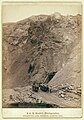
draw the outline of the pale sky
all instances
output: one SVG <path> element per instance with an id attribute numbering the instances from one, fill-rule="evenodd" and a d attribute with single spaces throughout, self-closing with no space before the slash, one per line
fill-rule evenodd
<path id="1" fill-rule="evenodd" d="M 56 12 L 58 12 L 62 14 L 63 15 L 72 15 L 81 14 L 81 8 L 82 10 L 81 5 L 80 3 L 15 3 L 17 4 L 13 3 L 4 3 L 2 7 L 2 21 L 3 23 L 10 22 L 15 22 L 21 20 L 22 20 L 29 17 L 29 16 L 43 14 L 48 14 L 46 15 L 52 14 Z"/>

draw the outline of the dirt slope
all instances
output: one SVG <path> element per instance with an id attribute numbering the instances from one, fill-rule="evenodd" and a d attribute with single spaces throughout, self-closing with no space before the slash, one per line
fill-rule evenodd
<path id="1" fill-rule="evenodd" d="M 54 77 L 49 83 L 49 85 L 56 86 L 63 85 L 61 84 L 66 84 L 66 83 L 74 85 L 76 87 L 80 87 L 81 85 L 81 62 L 80 57 L 81 59 L 81 53 L 80 55 L 81 51 L 81 47 L 80 49 L 81 45 L 79 44 L 75 47 L 74 48 L 71 54 L 70 55 L 66 65 L 64 66 L 63 67 Z"/>

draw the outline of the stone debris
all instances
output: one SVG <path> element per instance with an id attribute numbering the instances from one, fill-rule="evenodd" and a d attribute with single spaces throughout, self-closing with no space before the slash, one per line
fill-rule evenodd
<path id="1" fill-rule="evenodd" d="M 14 91 L 11 93 L 9 89 L 9 93 L 8 95 L 2 94 L 4 95 L 3 98 L 3 107 L 6 103 L 7 104 L 11 103 L 10 104 L 19 102 L 21 103 L 25 102 L 30 103 L 45 103 L 50 104 L 50 101 L 46 101 L 46 99 L 40 96 L 41 93 L 45 94 L 44 93 L 46 92 L 42 91 L 39 90 L 38 93 L 32 91 L 31 86 L 26 86 L 28 87 L 18 88 L 14 88 Z M 49 90 L 50 91 L 46 93 L 50 95 L 48 96 L 52 95 L 60 97 L 59 98 L 64 100 L 65 101 L 71 101 L 75 100 L 73 101 L 78 102 L 80 99 L 81 91 L 80 93 L 78 92 L 82 90 L 81 89 L 80 87 L 76 87 L 76 89 L 73 85 L 64 84 L 66 85 L 61 84 L 63 85 L 59 86 L 53 88 L 53 86 L 51 86 L 48 88 L 52 90 L 51 91 Z M 73 86 L 73 88 L 71 87 Z M 7 89 L 6 91 L 8 91 Z M 36 95 L 37 93 L 38 95 Z"/>

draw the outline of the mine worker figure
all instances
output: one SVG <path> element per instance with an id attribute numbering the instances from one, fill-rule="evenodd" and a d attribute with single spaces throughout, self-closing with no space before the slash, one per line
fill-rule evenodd
<path id="1" fill-rule="evenodd" d="M 49 91 L 51 94 L 52 90 L 52 86 L 49 87 Z"/>
<path id="2" fill-rule="evenodd" d="M 47 90 L 47 92 L 49 92 L 49 88 L 47 84 L 46 86 Z"/>
<path id="3" fill-rule="evenodd" d="M 39 101 L 39 103 L 42 103 L 42 98 L 40 96 Z"/>

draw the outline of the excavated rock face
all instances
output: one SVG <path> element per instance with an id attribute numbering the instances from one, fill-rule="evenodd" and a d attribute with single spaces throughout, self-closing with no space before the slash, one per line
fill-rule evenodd
<path id="1" fill-rule="evenodd" d="M 67 81 L 74 81 L 74 85 L 75 84 L 81 83 L 80 80 L 81 73 L 80 75 L 78 71 L 80 71 L 81 66 L 80 62 L 80 53 L 81 33 L 81 15 L 71 16 L 63 16 L 58 13 L 54 13 L 56 14 L 49 15 L 45 15 L 33 16 L 27 19 L 20 21 L 16 23 L 7 24 L 3 24 L 3 88 L 11 88 L 20 87 L 24 86 L 31 85 L 33 81 L 44 82 L 45 82 L 47 75 L 52 72 L 57 72 L 54 78 L 49 83 L 49 85 L 54 85 L 60 83 L 61 85 L 61 81 L 67 83 Z M 73 75 L 74 76 L 74 69 L 77 76 L 71 78 L 72 73 Z M 61 70 L 62 69 L 65 71 L 61 72 Z M 75 64 L 76 62 L 76 66 L 75 68 Z"/>

